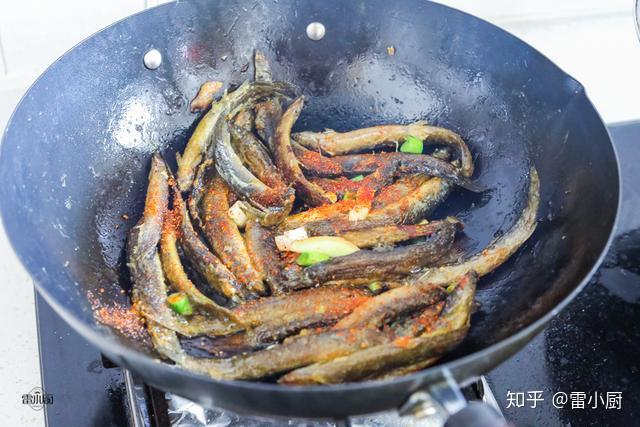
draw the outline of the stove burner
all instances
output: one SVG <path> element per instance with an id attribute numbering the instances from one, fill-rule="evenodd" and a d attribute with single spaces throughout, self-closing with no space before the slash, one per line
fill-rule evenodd
<path id="1" fill-rule="evenodd" d="M 251 415 L 241 415 L 222 409 L 207 409 L 182 397 L 154 390 L 135 378 L 129 371 L 124 370 L 125 386 L 129 404 L 128 409 L 132 427 L 154 427 L 159 426 L 184 427 L 206 427 L 210 426 L 229 427 L 273 427 L 285 425 L 295 427 L 390 426 L 417 427 L 441 427 L 447 418 L 432 398 L 429 405 L 423 405 L 423 412 L 419 419 L 408 415 L 402 416 L 397 412 L 386 412 L 340 420 L 275 419 Z M 482 401 L 490 405 L 500 414 L 502 413 L 485 377 L 481 377 L 474 383 L 462 390 L 464 397 L 469 401 Z M 166 418 L 161 418 L 157 412 L 158 407 L 166 408 Z"/>

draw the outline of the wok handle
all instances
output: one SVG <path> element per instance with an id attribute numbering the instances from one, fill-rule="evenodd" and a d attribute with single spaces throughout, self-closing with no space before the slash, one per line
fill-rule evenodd
<path id="1" fill-rule="evenodd" d="M 426 390 L 415 392 L 399 410 L 400 416 L 410 416 L 416 419 L 429 419 L 431 425 L 437 425 L 445 427 L 506 427 L 510 426 L 499 411 L 497 404 L 483 377 L 479 383 L 479 387 L 482 391 L 484 402 L 468 402 L 461 392 L 460 387 L 449 371 L 445 368 L 442 380 L 428 386 Z M 493 402 L 494 408 L 485 402 Z"/>

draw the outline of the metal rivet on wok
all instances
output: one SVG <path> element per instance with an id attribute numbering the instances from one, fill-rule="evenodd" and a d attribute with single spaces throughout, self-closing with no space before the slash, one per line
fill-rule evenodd
<path id="1" fill-rule="evenodd" d="M 157 69 L 161 64 L 162 60 L 162 56 L 160 52 L 156 49 L 151 49 L 145 53 L 143 58 L 143 62 L 146 68 L 153 70 Z"/>
<path id="2" fill-rule="evenodd" d="M 326 33 L 325 27 L 322 23 L 316 22 L 312 22 L 307 26 L 306 31 L 308 37 L 312 40 L 317 41 L 321 39 L 325 36 L 325 31 Z"/>

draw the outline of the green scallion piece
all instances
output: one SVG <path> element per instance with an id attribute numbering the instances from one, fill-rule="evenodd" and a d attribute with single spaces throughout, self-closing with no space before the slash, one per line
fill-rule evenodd
<path id="1" fill-rule="evenodd" d="M 376 293 L 380 291 L 382 287 L 382 285 L 378 282 L 372 282 L 367 286 L 371 292 Z"/>
<path id="2" fill-rule="evenodd" d="M 331 258 L 330 256 L 323 253 L 317 252 L 302 252 L 296 260 L 296 263 L 301 266 L 310 266 L 327 260 Z"/>
<path id="3" fill-rule="evenodd" d="M 405 139 L 403 143 L 400 148 L 400 151 L 404 153 L 421 154 L 423 151 L 423 141 L 418 138 L 414 136 L 409 135 Z"/>
<path id="4" fill-rule="evenodd" d="M 172 293 L 167 299 L 170 307 L 177 313 L 183 315 L 189 315 L 193 314 L 193 309 L 190 302 L 188 298 L 185 294 L 181 293 Z"/>
<path id="5" fill-rule="evenodd" d="M 358 175 L 351 178 L 351 181 L 355 182 L 359 182 L 363 180 L 364 179 L 364 175 L 360 174 L 362 175 Z"/>

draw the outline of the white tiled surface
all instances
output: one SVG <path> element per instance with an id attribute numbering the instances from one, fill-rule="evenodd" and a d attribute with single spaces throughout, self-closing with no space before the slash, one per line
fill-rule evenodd
<path id="1" fill-rule="evenodd" d="M 442 3 L 484 18 L 507 30 L 536 48 L 584 85 L 590 98 L 607 123 L 640 119 L 640 44 L 636 35 L 633 17 L 633 0 L 523 0 L 519 1 L 505 0 L 475 1 L 467 0 L 436 0 Z"/>
<path id="2" fill-rule="evenodd" d="M 509 0 L 441 0 L 441 2 L 482 17 L 508 30 L 540 50 L 584 84 L 590 96 L 607 122 L 640 119 L 640 46 L 634 33 L 631 0 L 525 0 L 516 2 Z M 112 0 L 105 2 L 78 0 L 0 0 L 0 130 L 4 128 L 12 110 L 27 87 L 46 66 L 71 47 L 97 30 L 116 20 L 143 9 L 165 2 L 165 0 Z M 16 261 L 2 232 L 0 235 L 0 276 L 14 303 L 4 305 L 0 313 L 0 400 L 1 426 L 43 426 L 42 414 L 22 405 L 19 397 L 40 382 L 32 288 L 29 278 Z"/>
<path id="3" fill-rule="evenodd" d="M 34 387 L 40 385 L 40 374 L 35 321 L 34 298 L 34 291 L 29 277 L 19 264 L 9 245 L 2 229 L 0 227 L 0 275 L 4 289 L 5 301 L 0 312 L 0 413 L 2 417 L 0 424 L 8 426 L 39 426 L 44 424 L 43 416 L 41 411 L 35 411 L 29 407 L 21 404 L 21 395 L 28 392 Z"/>
<path id="4" fill-rule="evenodd" d="M 17 1 L 0 0 L 0 130 L 3 130 L 15 106 L 26 89 L 41 72 L 60 55 L 83 39 L 114 21 L 159 3 L 153 0 L 110 0 L 106 2 L 75 0 L 21 0 Z M 1 426 L 44 426 L 43 413 L 21 404 L 21 395 L 41 384 L 32 283 L 14 256 L 2 230 L 0 234 L 0 276 L 3 282 L 5 295 L 11 295 L 12 304 L 4 304 L 0 314 L 0 401 Z"/>
<path id="5" fill-rule="evenodd" d="M 112 22 L 140 10 L 144 5 L 143 0 L 111 0 L 104 2 L 92 1 L 58 0 L 51 2 L 40 0 L 21 0 L 19 1 L 4 1 L 0 3 L 0 28 L 4 50 L 6 64 L 9 75 L 27 77 L 40 72 L 50 63 L 79 41 Z"/>

